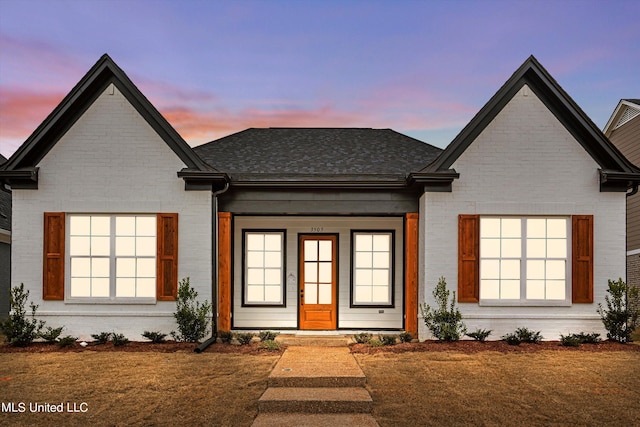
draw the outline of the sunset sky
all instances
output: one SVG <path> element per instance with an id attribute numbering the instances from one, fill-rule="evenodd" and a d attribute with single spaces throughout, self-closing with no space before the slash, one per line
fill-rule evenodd
<path id="1" fill-rule="evenodd" d="M 533 54 L 602 130 L 620 98 L 640 98 L 640 0 L 590 1 L 563 0 L 511 1 L 351 1 L 275 0 L 271 1 L 139 0 L 0 0 L 0 152 L 8 158 L 104 53 L 108 53 L 192 147 L 247 128 L 277 126 L 390 128 L 441 147 L 446 146 L 529 55 Z"/>

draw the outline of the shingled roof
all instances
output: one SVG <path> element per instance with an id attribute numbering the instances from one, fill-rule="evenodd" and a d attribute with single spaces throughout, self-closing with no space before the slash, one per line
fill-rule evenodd
<path id="1" fill-rule="evenodd" d="M 430 163 L 441 153 L 441 149 L 389 129 L 353 128 L 251 128 L 194 148 L 199 157 L 215 168 L 230 175 L 232 182 L 257 181 L 406 181 L 408 175 Z"/>
<path id="2" fill-rule="evenodd" d="M 11 231 L 11 204 L 12 198 L 11 194 L 7 192 L 0 189 L 0 229 Z M 8 160 L 0 153 L 0 167 Z"/>

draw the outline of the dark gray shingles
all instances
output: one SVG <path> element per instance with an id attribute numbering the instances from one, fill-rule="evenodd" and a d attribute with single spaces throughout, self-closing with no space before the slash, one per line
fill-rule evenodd
<path id="1" fill-rule="evenodd" d="M 0 229 L 11 230 L 11 194 L 7 192 L 0 189 Z M 8 160 L 0 154 L 0 167 Z"/>
<path id="2" fill-rule="evenodd" d="M 241 176 L 265 174 L 291 178 L 296 175 L 317 176 L 338 175 L 355 177 L 359 176 L 392 175 L 401 180 L 411 172 L 418 171 L 435 159 L 443 150 L 389 129 L 347 128 L 252 128 L 194 148 L 197 154 L 210 165 L 231 175 L 236 179 Z"/>

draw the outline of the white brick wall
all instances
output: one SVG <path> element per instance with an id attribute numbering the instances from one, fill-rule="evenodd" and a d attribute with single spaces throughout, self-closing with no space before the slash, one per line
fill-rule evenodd
<path id="1" fill-rule="evenodd" d="M 457 290 L 458 259 L 457 250 L 457 214 L 482 214 L 551 215 L 594 214 L 594 260 L 594 304 L 575 304 L 569 307 L 490 307 L 467 303 L 459 305 L 469 329 L 486 328 L 494 330 L 492 340 L 521 326 L 540 331 L 548 339 L 558 339 L 560 334 L 596 331 L 605 334 L 596 311 L 598 302 L 603 302 L 608 279 L 624 277 L 625 219 L 625 193 L 599 193 L 598 165 L 528 87 L 524 87 L 506 106 L 459 158 L 453 166 L 460 174 L 460 179 L 454 181 L 452 193 L 426 193 L 422 201 L 425 251 L 423 268 L 424 286 L 420 291 L 420 300 L 433 304 L 432 291 L 440 276 L 445 276 L 450 290 Z M 420 319 L 420 335 L 423 340 L 428 337 L 428 332 Z"/>
<path id="2" fill-rule="evenodd" d="M 159 302 L 147 305 L 97 304 L 73 304 L 62 301 L 42 301 L 43 231 L 43 212 L 94 213 L 142 213 L 175 212 L 179 213 L 179 278 L 190 276 L 192 285 L 198 292 L 200 298 L 212 301 L 211 290 L 212 263 L 211 246 L 211 193 L 206 191 L 184 191 L 184 183 L 175 173 L 185 165 L 128 102 L 112 84 L 94 103 L 40 162 L 39 190 L 14 190 L 13 195 L 13 244 L 12 286 L 23 282 L 30 291 L 30 299 L 39 304 L 38 315 L 50 326 L 66 326 L 64 333 L 87 339 L 90 334 L 103 331 L 113 331 L 126 334 L 130 339 L 140 340 L 143 330 L 160 330 L 168 332 L 176 328 L 172 314 L 175 310 L 175 302 Z"/>

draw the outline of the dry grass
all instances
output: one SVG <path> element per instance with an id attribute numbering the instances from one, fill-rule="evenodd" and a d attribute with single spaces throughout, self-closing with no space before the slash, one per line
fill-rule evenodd
<path id="1" fill-rule="evenodd" d="M 454 352 L 358 354 L 354 355 L 367 376 L 368 387 L 374 400 L 374 415 L 381 426 L 504 425 L 599 425 L 623 426 L 640 425 L 640 352 L 574 352 L 542 351 L 537 353 L 523 353 L 507 354 L 492 352 L 466 354 Z"/>
<path id="2" fill-rule="evenodd" d="M 368 386 L 374 400 L 374 415 L 381 426 L 472 425 L 600 425 L 624 426 L 640 425 L 640 351 L 561 351 L 543 350 L 536 352 L 503 353 L 492 351 L 469 353 L 446 351 L 367 354 L 354 354 L 367 376 Z M 267 377 L 279 357 L 275 354 L 250 355 L 246 354 L 205 353 L 198 355 L 183 350 L 172 353 L 144 352 L 104 352 L 0 353 L 0 394 L 2 402 L 88 403 L 88 412 L 76 414 L 1 414 L 0 426 L 67 425 L 119 426 L 176 425 L 250 426 L 257 413 L 257 401 L 266 387 Z"/>
<path id="3" fill-rule="evenodd" d="M 0 425 L 22 426 L 49 425 L 139 426 L 144 425 L 250 425 L 257 413 L 257 401 L 266 388 L 267 377 L 279 356 L 275 355 L 254 356 L 235 354 L 204 353 L 199 355 L 189 352 L 163 353 L 147 352 L 137 353 L 85 351 L 81 353 L 0 354 L 0 394 L 2 402 L 26 402 L 26 413 L 4 413 L 0 418 Z M 70 402 L 79 404 L 86 401 L 88 410 L 84 413 L 29 413 L 29 402 L 50 403 Z"/>

